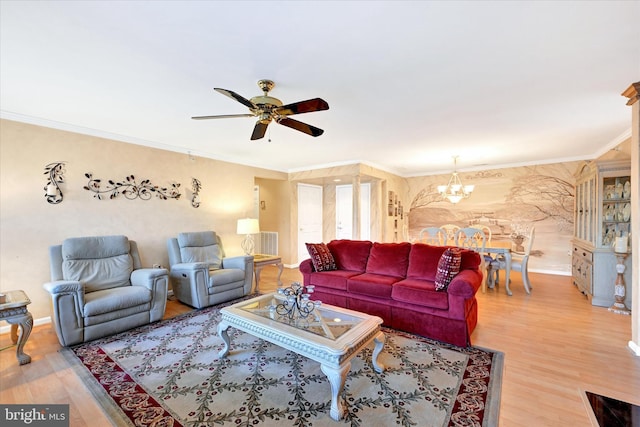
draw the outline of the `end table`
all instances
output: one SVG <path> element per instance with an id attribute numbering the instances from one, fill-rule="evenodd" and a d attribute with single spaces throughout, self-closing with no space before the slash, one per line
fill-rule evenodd
<path id="1" fill-rule="evenodd" d="M 274 255 L 258 254 L 254 254 L 254 269 L 256 286 L 255 287 L 255 292 L 259 292 L 259 288 L 260 274 L 262 269 L 267 265 L 276 265 L 279 270 L 277 278 L 278 285 L 282 287 L 281 277 L 283 270 L 283 265 L 280 256 Z"/>
<path id="2" fill-rule="evenodd" d="M 25 292 L 20 290 L 1 292 L 5 296 L 0 301 L 0 320 L 4 320 L 11 324 L 11 339 L 13 343 L 17 345 L 16 355 L 20 365 L 26 364 L 31 362 L 31 357 L 23 351 L 24 347 L 33 327 L 33 319 L 31 313 L 29 313 L 26 306 L 31 303 Z M 20 333 L 18 337 L 17 330 L 20 325 Z"/>

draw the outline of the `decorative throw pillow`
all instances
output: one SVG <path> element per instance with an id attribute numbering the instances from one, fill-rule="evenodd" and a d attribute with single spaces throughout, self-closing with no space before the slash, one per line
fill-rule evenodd
<path id="1" fill-rule="evenodd" d="M 460 271 L 461 257 L 461 252 L 459 248 L 448 248 L 442 254 L 438 263 L 437 271 L 435 281 L 435 287 L 436 291 L 446 291 L 450 282 Z"/>
<path id="2" fill-rule="evenodd" d="M 318 272 L 323 271 L 336 270 L 337 269 L 334 257 L 329 250 L 326 244 L 322 243 L 318 244 L 305 243 L 310 256 L 314 269 Z"/>

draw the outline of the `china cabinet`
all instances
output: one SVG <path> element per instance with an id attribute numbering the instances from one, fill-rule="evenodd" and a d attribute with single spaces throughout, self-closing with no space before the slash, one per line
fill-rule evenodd
<path id="1" fill-rule="evenodd" d="M 574 222 L 574 237 L 572 241 L 572 270 L 573 282 L 581 292 L 585 294 L 594 305 L 610 307 L 614 302 L 617 261 L 615 252 L 627 252 L 631 231 L 630 219 L 631 211 L 630 188 L 630 161 L 597 161 L 586 162 L 579 167 L 575 175 L 576 180 Z M 631 307 L 630 291 L 625 300 L 627 307 Z M 629 273 L 625 273 L 625 281 L 630 282 Z"/>

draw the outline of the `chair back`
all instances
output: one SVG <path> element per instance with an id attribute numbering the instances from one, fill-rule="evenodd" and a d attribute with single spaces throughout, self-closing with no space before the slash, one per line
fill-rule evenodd
<path id="1" fill-rule="evenodd" d="M 453 244 L 455 244 L 455 236 L 460 227 L 454 224 L 446 224 L 439 227 L 445 231 L 447 240 L 447 244 L 451 242 Z"/>
<path id="2" fill-rule="evenodd" d="M 471 228 L 475 228 L 479 229 L 483 231 L 485 235 L 485 243 L 488 244 L 491 242 L 492 236 L 492 232 L 490 227 L 486 225 L 482 224 L 475 224 L 468 226 Z"/>
<path id="3" fill-rule="evenodd" d="M 90 292 L 130 285 L 130 278 L 133 270 L 141 268 L 140 260 L 136 244 L 125 236 L 117 235 L 113 236 L 103 236 L 68 238 L 60 245 L 50 247 L 50 257 L 52 281 L 61 280 L 81 281 L 84 285 L 85 292 Z"/>
<path id="4" fill-rule="evenodd" d="M 528 240 L 527 246 L 525 252 L 525 256 L 529 256 L 531 252 L 533 244 L 535 233 L 535 227 L 532 226 L 528 237 L 529 241 Z"/>
<path id="5" fill-rule="evenodd" d="M 419 242 L 437 246 L 444 246 L 447 242 L 447 236 L 446 231 L 441 228 L 437 227 L 426 227 L 421 230 L 419 236 Z"/>
<path id="6" fill-rule="evenodd" d="M 481 229 L 469 227 L 461 228 L 455 233 L 455 237 L 454 241 L 456 246 L 467 249 L 470 249 L 482 254 L 484 251 L 486 245 L 486 241 L 485 234 Z"/>
<path id="7" fill-rule="evenodd" d="M 198 262 L 207 263 L 212 268 L 221 268 L 222 260 L 225 256 L 224 250 L 220 239 L 214 231 L 204 231 L 202 232 L 192 232 L 180 233 L 177 238 L 171 238 L 168 242 L 168 251 L 170 263 L 172 265 L 183 263 L 194 263 Z"/>

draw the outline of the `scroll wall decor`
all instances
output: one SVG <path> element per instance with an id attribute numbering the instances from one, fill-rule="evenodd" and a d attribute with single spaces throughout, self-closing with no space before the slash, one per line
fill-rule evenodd
<path id="1" fill-rule="evenodd" d="M 121 194 L 127 199 L 132 200 L 139 198 L 143 200 L 148 200 L 155 196 L 162 200 L 173 199 L 179 199 L 181 195 L 179 189 L 180 183 L 172 183 L 170 188 L 154 186 L 148 178 L 137 183 L 134 175 L 127 176 L 123 182 L 116 182 L 112 180 L 108 180 L 104 189 L 101 187 L 102 179 L 94 179 L 92 173 L 86 173 L 85 175 L 89 180 L 88 184 L 82 188 L 94 193 L 94 197 L 100 200 L 107 194 L 109 194 L 109 199 L 114 199 Z"/>
<path id="2" fill-rule="evenodd" d="M 200 206 L 200 198 L 199 194 L 200 190 L 202 187 L 201 183 L 198 179 L 194 178 L 192 178 L 192 189 L 193 193 L 192 197 L 191 202 L 192 207 L 197 208 Z"/>
<path id="3" fill-rule="evenodd" d="M 45 166 L 45 173 L 48 177 L 47 183 L 44 188 L 45 192 L 45 197 L 48 203 L 53 204 L 59 204 L 63 199 L 63 194 L 59 184 L 64 183 L 64 175 L 65 170 L 64 166 L 66 162 L 62 161 L 63 162 L 54 162 Z"/>

